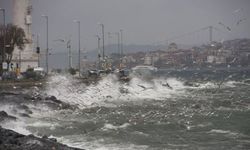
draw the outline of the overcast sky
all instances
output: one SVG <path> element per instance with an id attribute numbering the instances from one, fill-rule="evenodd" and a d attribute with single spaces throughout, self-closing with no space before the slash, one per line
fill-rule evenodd
<path id="1" fill-rule="evenodd" d="M 45 48 L 45 34 L 46 28 L 44 19 L 40 16 L 44 14 L 49 16 L 49 31 L 50 47 L 57 51 L 65 48 L 61 44 L 52 40 L 72 36 L 73 44 L 72 42 L 73 49 L 77 49 L 77 25 L 72 21 L 76 19 L 81 21 L 81 36 L 82 45 L 87 51 L 97 47 L 97 41 L 95 37 L 96 34 L 101 34 L 101 27 L 97 24 L 102 22 L 105 26 L 105 33 L 110 32 L 116 32 L 123 28 L 124 32 L 124 42 L 127 44 L 165 44 L 167 39 L 194 31 L 203 27 L 211 25 L 216 27 L 221 31 L 216 31 L 215 36 L 216 40 L 224 40 L 236 38 L 250 38 L 250 19 L 248 14 L 250 14 L 250 0 L 32 0 L 33 8 L 33 22 L 32 29 L 34 34 L 40 33 L 41 46 Z M 208 41 L 208 31 L 204 31 L 175 41 L 178 43 L 189 44 Z M 6 8 L 7 21 L 11 22 L 11 0 L 0 0 L 0 7 Z M 115 42 L 117 38 L 108 38 L 106 35 L 106 44 Z M 232 29 L 231 33 L 221 25 L 217 24 L 221 22 Z M 236 26 L 237 21 L 246 18 L 240 25 Z"/>

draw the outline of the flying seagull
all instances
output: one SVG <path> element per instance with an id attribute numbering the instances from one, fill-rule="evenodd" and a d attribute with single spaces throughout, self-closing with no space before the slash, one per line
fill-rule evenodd
<path id="1" fill-rule="evenodd" d="M 233 14 L 239 13 L 239 12 L 243 11 L 243 8 L 239 8 L 241 9 L 235 9 L 237 10 L 233 11 Z"/>
<path id="2" fill-rule="evenodd" d="M 228 26 L 227 26 L 221 22 L 219 22 L 219 25 L 221 25 L 230 32 L 231 32 L 231 28 Z"/>
<path id="3" fill-rule="evenodd" d="M 245 18 L 243 19 L 238 20 L 236 24 L 237 26 L 242 22 L 248 19 Z"/>

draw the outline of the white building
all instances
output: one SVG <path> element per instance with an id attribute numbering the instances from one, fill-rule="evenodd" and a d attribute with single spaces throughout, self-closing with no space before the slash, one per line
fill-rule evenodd
<path id="1" fill-rule="evenodd" d="M 35 53 L 34 48 L 33 39 L 31 30 L 32 20 L 31 11 L 32 13 L 32 7 L 31 0 L 13 0 L 13 19 L 12 23 L 23 29 L 24 29 L 25 35 L 26 35 L 27 43 L 25 44 L 25 48 L 21 51 L 17 48 L 15 48 L 13 55 L 12 63 L 14 64 L 14 67 L 18 66 L 21 70 L 21 72 L 25 71 L 29 68 L 33 68 L 38 67 L 38 55 Z"/>
<path id="2" fill-rule="evenodd" d="M 214 63 L 216 59 L 216 57 L 211 55 L 207 56 L 207 62 L 210 63 Z"/>
<path id="3" fill-rule="evenodd" d="M 147 53 L 144 59 L 144 65 L 152 65 L 153 63 L 152 56 L 151 56 L 148 54 Z"/>

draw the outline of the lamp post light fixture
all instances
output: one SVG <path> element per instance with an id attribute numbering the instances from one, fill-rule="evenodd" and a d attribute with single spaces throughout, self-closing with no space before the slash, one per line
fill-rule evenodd
<path id="1" fill-rule="evenodd" d="M 48 74 L 49 70 L 48 58 L 49 54 L 49 48 L 48 37 L 49 39 L 48 34 L 48 16 L 46 15 L 42 15 L 42 18 L 43 16 L 46 20 L 46 71 Z"/>
<path id="2" fill-rule="evenodd" d="M 78 67 L 79 71 L 79 78 L 81 75 L 81 36 L 80 31 L 81 33 L 80 26 L 80 21 L 78 20 L 74 20 L 74 23 L 75 21 L 78 25 L 78 49 L 79 47 L 78 51 L 79 55 L 78 53 L 78 65 L 79 69 Z"/>

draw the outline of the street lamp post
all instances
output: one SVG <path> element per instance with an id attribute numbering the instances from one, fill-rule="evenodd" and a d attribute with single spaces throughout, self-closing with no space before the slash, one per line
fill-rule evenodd
<path id="1" fill-rule="evenodd" d="M 4 37 L 3 42 L 3 46 L 2 59 L 2 65 L 3 63 L 4 61 L 5 63 L 5 55 L 6 49 L 5 51 L 6 45 L 5 47 L 6 43 L 6 34 L 5 21 L 5 9 L 1 8 L 0 7 L 0 11 L 4 12 L 3 13 L 3 19 L 4 31 L 4 35 L 3 39 Z M 0 66 L 2 67 L 4 66 Z M 2 69 L 3 71 L 3 68 Z"/>
<path id="2" fill-rule="evenodd" d="M 119 63 L 119 67 L 121 70 L 122 60 L 122 54 L 123 56 L 122 52 L 121 39 L 120 40 L 121 36 L 122 33 L 120 29 L 120 32 L 116 32 L 117 36 L 117 41 L 118 39 L 117 43 L 118 41 L 117 45 L 119 57 L 120 65 Z"/>
<path id="3" fill-rule="evenodd" d="M 69 69 L 73 68 L 72 67 L 72 59 L 71 46 L 71 39 L 67 41 L 67 46 L 69 53 Z"/>
<path id="4" fill-rule="evenodd" d="M 106 33 L 109 35 L 107 35 L 108 39 L 108 44 L 106 44 L 110 46 L 111 44 L 112 33 L 110 32 Z"/>
<path id="5" fill-rule="evenodd" d="M 41 16 L 44 17 L 46 20 L 46 32 L 47 30 L 46 35 L 46 46 L 47 44 L 46 53 L 46 71 L 48 74 L 49 70 L 48 59 L 49 51 L 48 53 L 49 49 L 49 48 L 48 44 L 49 46 L 48 41 L 48 16 L 44 15 Z"/>
<path id="6" fill-rule="evenodd" d="M 120 41 L 121 53 L 122 58 L 123 56 L 123 31 L 124 30 L 120 29 L 120 35 L 121 37 Z"/>
<path id="7" fill-rule="evenodd" d="M 74 20 L 74 23 L 75 21 L 78 25 L 78 46 L 79 50 L 78 54 L 79 52 L 78 59 L 79 73 L 79 78 L 81 75 L 81 42 L 79 41 L 81 41 L 80 26 L 80 21 L 78 20 Z"/>
<path id="8" fill-rule="evenodd" d="M 120 33 L 118 32 L 116 32 L 117 38 L 117 51 L 119 55 L 120 60 L 121 59 L 121 55 L 120 44 Z"/>
<path id="9" fill-rule="evenodd" d="M 36 51 L 38 59 L 37 58 L 38 63 L 38 67 L 40 67 L 40 53 L 39 40 L 39 34 L 37 34 L 37 44 Z"/>
<path id="10" fill-rule="evenodd" d="M 100 43 L 101 37 L 100 39 L 99 35 L 96 35 L 98 42 L 98 69 L 100 69 L 101 65 L 100 66 L 101 61 L 100 63 L 101 60 L 100 59 L 101 56 L 100 51 Z"/>
<path id="11" fill-rule="evenodd" d="M 96 35 L 98 42 L 98 50 L 100 50 L 100 43 L 101 37 L 100 39 L 99 35 Z"/>
<path id="12" fill-rule="evenodd" d="M 100 24 L 102 28 L 102 43 L 103 41 L 102 45 L 103 55 L 103 61 L 105 57 L 105 50 L 104 45 L 105 47 L 105 42 L 104 37 L 105 39 L 104 30 L 104 24 Z"/>

